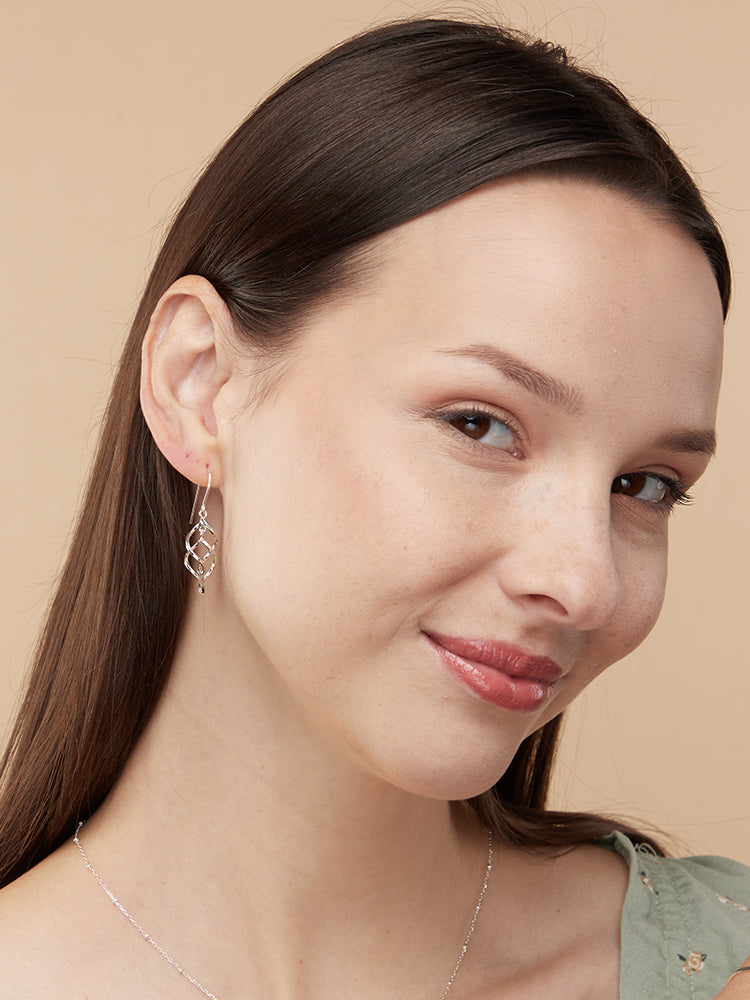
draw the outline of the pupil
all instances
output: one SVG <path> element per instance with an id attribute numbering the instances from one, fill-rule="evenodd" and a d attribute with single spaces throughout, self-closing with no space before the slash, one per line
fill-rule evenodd
<path id="1" fill-rule="evenodd" d="M 478 415 L 472 416 L 465 416 L 458 419 L 459 429 L 468 436 L 474 439 L 480 439 L 488 433 L 490 425 L 489 417 Z"/>
<path id="2" fill-rule="evenodd" d="M 629 496 L 635 496 L 642 490 L 645 484 L 645 477 L 641 474 L 636 474 L 621 477 L 621 492 Z"/>

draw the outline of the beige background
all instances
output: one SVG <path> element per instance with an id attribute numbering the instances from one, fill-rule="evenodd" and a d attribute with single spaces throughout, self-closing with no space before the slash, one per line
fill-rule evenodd
<path id="1" fill-rule="evenodd" d="M 4 10 L 0 79 L 5 97 L 2 172 L 3 441 L 2 460 L 0 735 L 17 697 L 23 666 L 64 549 L 111 373 L 163 222 L 207 155 L 278 79 L 335 41 L 385 18 L 426 11 L 476 9 L 474 4 L 431 5 L 369 0 L 277 0 L 267 6 L 256 1 L 136 0 L 126 5 L 79 0 L 31 2 Z M 747 767 L 750 660 L 747 649 L 750 543 L 747 520 L 750 339 L 750 229 L 747 38 L 750 14 L 741 0 L 718 0 L 710 5 L 680 0 L 601 0 L 581 6 L 510 0 L 499 8 L 512 22 L 561 41 L 616 80 L 665 130 L 699 175 L 725 230 L 735 263 L 736 297 L 729 326 L 719 459 L 699 488 L 695 507 L 679 511 L 674 522 L 670 591 L 661 623 L 644 647 L 598 681 L 571 713 L 554 797 L 558 805 L 618 811 L 659 824 L 678 835 L 691 851 L 729 854 L 750 862 L 750 797 Z"/>

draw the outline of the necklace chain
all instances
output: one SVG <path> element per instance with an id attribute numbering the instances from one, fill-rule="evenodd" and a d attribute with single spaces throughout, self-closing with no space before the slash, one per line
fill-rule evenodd
<path id="1" fill-rule="evenodd" d="M 218 998 L 191 975 L 163 949 L 128 911 L 105 883 L 89 860 L 79 840 L 79 835 L 84 823 L 79 821 L 73 840 L 88 870 L 113 904 L 149 944 L 182 976 L 194 987 L 210 1000 L 218 1000 Z M 485 897 L 493 866 L 493 833 L 491 828 L 488 832 L 488 854 L 483 884 L 472 917 L 468 931 L 452 973 L 439 999 L 445 1000 L 452 988 L 458 972 L 469 947 Z"/>
<path id="2" fill-rule="evenodd" d="M 483 882 L 466 937 L 463 944 L 453 971 L 441 995 L 440 1000 L 445 1000 L 452 987 L 460 967 L 466 954 L 475 929 L 489 883 L 493 865 L 493 832 L 491 827 L 488 831 L 488 852 L 485 873 Z"/>

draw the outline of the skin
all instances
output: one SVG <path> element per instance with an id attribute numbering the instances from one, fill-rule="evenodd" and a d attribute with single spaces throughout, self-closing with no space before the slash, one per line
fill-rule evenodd
<path id="1" fill-rule="evenodd" d="M 726 987 L 721 991 L 716 1000 L 747 1000 L 750 996 L 750 974 L 746 971 L 731 977 Z M 750 967 L 750 955 L 742 964 L 742 968 Z"/>
<path id="2" fill-rule="evenodd" d="M 373 1000 L 440 997 L 474 908 L 486 860 L 486 834 L 454 801 L 476 794 L 498 780 L 523 738 L 562 710 L 593 678 L 641 642 L 659 614 L 665 581 L 668 517 L 664 476 L 689 489 L 706 468 L 720 380 L 722 316 L 715 280 L 701 250 L 675 226 L 613 191 L 584 182 L 526 178 L 490 184 L 386 235 L 373 245 L 373 266 L 359 287 L 319 308 L 268 383 L 267 362 L 241 346 L 222 301 L 202 278 L 185 278 L 170 288 L 156 310 L 144 349 L 143 407 L 156 441 L 169 461 L 193 482 L 213 481 L 208 517 L 221 540 L 219 564 L 202 597 L 194 593 L 167 692 L 117 786 L 81 836 L 99 872 L 155 938 L 222 999 L 328 997 Z M 550 860 L 498 843 L 493 877 L 472 944 L 453 993 L 457 1000 L 618 997 L 619 917 L 627 878 L 619 857 L 589 846 Z M 127 927 L 67 845 L 0 897 L 0 937 L 30 997 L 138 996 L 158 982 L 163 998 L 196 995 Z M 516 712 L 486 703 L 449 674 L 424 632 L 502 641 L 556 660 L 564 675 L 534 710 Z M 566 387 L 565 403 L 519 382 L 506 354 Z M 623 475 L 640 487 L 625 495 Z"/>

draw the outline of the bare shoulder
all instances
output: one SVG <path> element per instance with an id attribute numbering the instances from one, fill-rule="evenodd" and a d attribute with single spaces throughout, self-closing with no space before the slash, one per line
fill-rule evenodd
<path id="1" fill-rule="evenodd" d="M 551 865 L 552 877 L 564 892 L 570 906 L 586 903 L 582 908 L 586 914 L 593 910 L 608 912 L 619 922 L 629 879 L 629 869 L 625 860 L 618 854 L 603 847 L 586 844 L 578 847 L 555 858 Z"/>
<path id="2" fill-rule="evenodd" d="M 629 880 L 628 866 L 619 855 L 597 846 L 582 845 L 555 857 L 512 848 L 501 849 L 496 867 L 498 876 L 487 913 L 483 914 L 482 957 L 487 976 L 485 988 L 478 991 L 483 1000 L 528 1000 L 548 994 L 562 1000 L 615 1000 L 619 996 L 620 934 L 622 911 Z"/>
<path id="3" fill-rule="evenodd" d="M 80 995 L 74 981 L 74 970 L 81 946 L 75 931 L 86 918 L 85 901 L 81 898 L 79 882 L 70 863 L 70 851 L 65 846 L 0 891 L 0 1000 L 72 1000 Z"/>
<path id="4" fill-rule="evenodd" d="M 101 891 L 82 866 L 72 843 L 68 841 L 56 852 L 0 892 L 0 1000 L 124 1000 L 153 995 L 152 980 L 154 969 L 161 971 L 162 959 L 156 953 L 150 954 L 137 934 L 123 931 L 122 917 L 103 898 Z M 160 1000 L 175 1000 L 184 994 L 184 985 L 178 977 L 166 977 L 165 987 L 159 990 Z"/>
<path id="5" fill-rule="evenodd" d="M 558 927 L 559 936 L 565 945 L 585 939 L 619 940 L 622 911 L 629 880 L 629 868 L 620 856 L 604 848 L 593 845 L 582 845 L 554 857 L 526 854 L 524 874 L 530 897 L 540 908 L 546 907 L 548 913 L 557 913 L 561 918 Z"/>

